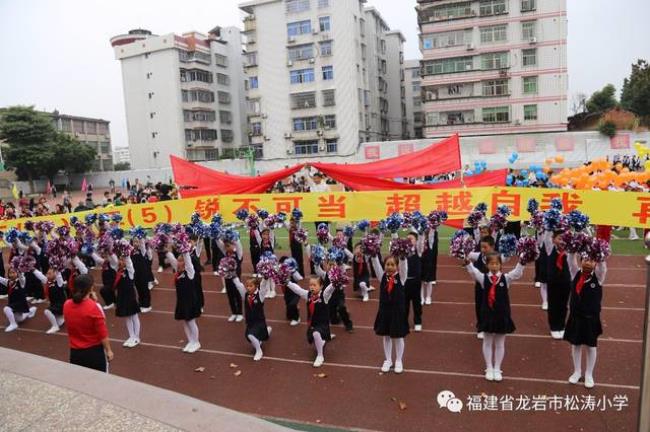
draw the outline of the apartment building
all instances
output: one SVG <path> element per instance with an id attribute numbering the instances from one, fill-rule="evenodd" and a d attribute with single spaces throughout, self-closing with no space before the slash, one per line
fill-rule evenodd
<path id="1" fill-rule="evenodd" d="M 52 117 L 54 127 L 59 131 L 75 138 L 81 143 L 87 145 L 96 150 L 96 156 L 91 170 L 95 172 L 113 170 L 113 160 L 110 136 L 109 121 L 100 119 L 62 114 L 57 111 L 48 114 Z"/>
<path id="2" fill-rule="evenodd" d="M 405 86 L 406 118 L 409 138 L 414 139 L 418 139 L 423 138 L 423 130 L 424 120 L 422 106 L 420 68 L 420 60 L 405 60 Z"/>

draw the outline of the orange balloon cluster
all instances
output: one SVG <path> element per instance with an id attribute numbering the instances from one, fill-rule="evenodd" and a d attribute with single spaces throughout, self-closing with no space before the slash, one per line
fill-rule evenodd
<path id="1" fill-rule="evenodd" d="M 588 165 L 579 167 L 572 169 L 565 169 L 551 177 L 551 181 L 556 184 L 562 186 L 570 186 L 576 189 L 589 189 L 598 188 L 604 190 L 608 189 L 612 185 L 620 187 L 633 181 L 642 184 L 650 180 L 650 172 L 631 172 L 628 168 L 624 167 L 619 162 L 615 165 L 605 159 L 598 159 L 593 161 Z"/>
<path id="2" fill-rule="evenodd" d="M 561 164 L 565 162 L 564 156 L 558 155 L 557 156 L 550 158 L 545 159 L 544 164 L 542 168 L 543 172 L 547 174 L 550 174 L 553 170 L 551 166 L 553 163 Z"/>

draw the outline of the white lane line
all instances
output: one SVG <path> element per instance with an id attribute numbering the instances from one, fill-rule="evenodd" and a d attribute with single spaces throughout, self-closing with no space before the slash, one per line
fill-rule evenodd
<path id="1" fill-rule="evenodd" d="M 474 302 L 436 301 L 433 301 L 432 305 L 440 304 L 447 305 L 474 306 Z M 611 307 L 606 307 L 602 307 L 603 310 L 626 311 L 645 312 L 644 308 Z M 511 303 L 511 307 L 521 307 L 541 309 L 541 304 L 525 304 Z M 350 297 L 346 296 L 346 301 L 362 302 L 361 298 L 355 297 Z M 165 288 L 158 286 L 152 290 L 168 291 L 175 292 L 175 289 Z M 223 294 L 217 291 L 204 290 L 204 294 Z M 380 300 L 371 297 L 368 302 L 376 303 Z M 282 295 L 279 293 L 278 298 Z"/>
<path id="2" fill-rule="evenodd" d="M 476 337 L 476 332 L 470 331 L 448 330 L 433 330 L 423 329 L 421 333 L 439 334 L 448 335 L 459 335 Z M 551 341 L 550 335 L 516 333 L 508 334 L 508 337 L 522 338 L 545 339 Z M 598 342 L 631 343 L 638 344 L 642 343 L 642 339 L 623 339 L 600 337 Z M 228 316 L 223 315 L 206 314 L 204 313 L 200 316 L 213 319 L 227 320 Z M 174 311 L 165 311 L 153 309 L 153 310 L 147 313 L 154 313 L 168 315 L 174 315 Z M 359 329 L 363 330 L 374 331 L 374 328 L 370 326 L 354 325 L 354 330 Z M 288 324 L 287 320 L 279 320 L 266 318 L 266 322 L 273 323 Z M 300 326 L 306 326 L 307 322 L 301 321 Z"/>
<path id="3" fill-rule="evenodd" d="M 405 369 L 404 372 L 425 375 L 434 375 L 456 377 L 476 378 L 481 380 L 485 380 L 484 374 L 475 374 L 432 370 L 412 369 Z M 567 381 L 551 379 L 547 379 L 528 377 L 514 377 L 504 376 L 504 381 L 534 382 L 539 383 L 570 385 Z M 379 367 L 375 366 L 352 364 L 332 363 L 326 362 L 325 365 L 335 367 L 378 371 Z M 211 354 L 226 356 L 232 356 L 246 358 L 251 358 L 250 354 L 241 353 L 201 348 L 200 352 Z M 264 356 L 263 360 L 269 360 L 287 363 L 311 365 L 313 361 L 292 359 L 280 357 Z M 618 389 L 639 390 L 640 386 L 618 384 L 598 383 L 598 387 Z M 168 349 L 178 351 L 182 347 L 146 342 L 141 342 L 140 345 L 158 348 Z M 18 331 L 22 331 L 45 334 L 43 332 L 32 329 L 27 329 L 19 328 Z M 120 343 L 124 342 L 124 340 L 110 338 L 111 342 Z M 64 336 L 68 336 L 66 332 L 59 332 L 55 335 Z M 0 329 L 4 329 L 3 325 Z"/>

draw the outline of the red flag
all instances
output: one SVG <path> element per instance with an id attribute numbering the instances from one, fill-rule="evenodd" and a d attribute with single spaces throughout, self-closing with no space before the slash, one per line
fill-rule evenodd
<path id="1" fill-rule="evenodd" d="M 46 188 L 46 193 L 47 195 L 51 194 L 52 188 L 50 181 L 48 180 Z"/>
<path id="2" fill-rule="evenodd" d="M 88 191 L 87 190 L 87 181 L 85 177 L 84 176 L 81 186 L 81 190 L 84 192 Z"/>

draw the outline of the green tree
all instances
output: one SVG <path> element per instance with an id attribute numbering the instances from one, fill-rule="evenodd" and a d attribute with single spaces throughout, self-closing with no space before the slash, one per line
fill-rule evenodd
<path id="1" fill-rule="evenodd" d="M 128 162 L 119 162 L 115 164 L 114 165 L 114 170 L 117 171 L 127 171 L 131 169 L 130 167 L 130 163 Z"/>
<path id="2" fill-rule="evenodd" d="M 53 148 L 55 156 L 52 161 L 57 170 L 61 170 L 67 173 L 83 173 L 91 170 L 96 156 L 96 150 L 88 145 L 82 144 L 75 138 L 62 133 L 57 133 L 53 144 Z"/>
<path id="3" fill-rule="evenodd" d="M 632 64 L 632 70 L 629 78 L 624 80 L 621 96 L 621 103 L 622 107 L 633 112 L 638 115 L 643 117 L 650 116 L 650 65 L 646 60 L 639 59 L 636 64 Z"/>
<path id="4" fill-rule="evenodd" d="M 50 164 L 49 162 L 54 156 L 51 145 L 56 135 L 56 131 L 51 120 L 46 114 L 35 111 L 33 107 L 19 106 L 14 106 L 0 110 L 0 140 L 5 140 L 6 146 L 3 152 L 8 168 L 13 168 L 20 180 L 32 180 L 46 174 Z"/>
<path id="5" fill-rule="evenodd" d="M 613 108 L 618 105 L 615 94 L 616 94 L 616 88 L 611 84 L 607 84 L 602 90 L 594 92 L 591 97 L 587 100 L 586 105 L 587 111 L 591 113 L 598 112 L 603 112 Z"/>

